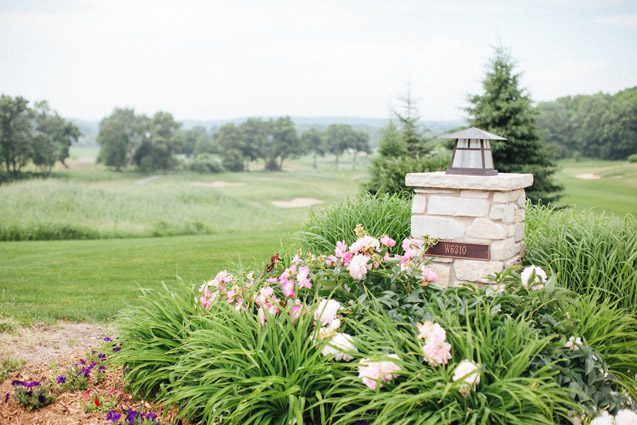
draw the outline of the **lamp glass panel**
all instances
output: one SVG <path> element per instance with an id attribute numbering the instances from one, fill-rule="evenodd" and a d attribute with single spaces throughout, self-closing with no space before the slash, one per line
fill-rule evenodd
<path id="1" fill-rule="evenodd" d="M 454 160 L 452 166 L 454 168 L 475 168 L 482 169 L 482 159 L 480 150 L 456 150 Z"/>
<path id="2" fill-rule="evenodd" d="M 489 140 L 484 140 L 484 148 L 487 149 L 491 149 L 491 146 Z"/>
<path id="3" fill-rule="evenodd" d="M 470 145 L 469 147 L 473 149 L 480 149 L 480 141 L 478 140 L 471 139 L 470 141 Z"/>
<path id="4" fill-rule="evenodd" d="M 491 150 L 485 150 L 484 153 L 485 165 L 485 169 L 490 169 L 495 168 L 494 165 L 493 161 L 492 152 Z"/>
<path id="5" fill-rule="evenodd" d="M 468 140 L 466 139 L 458 139 L 457 146 L 459 148 L 468 148 Z"/>

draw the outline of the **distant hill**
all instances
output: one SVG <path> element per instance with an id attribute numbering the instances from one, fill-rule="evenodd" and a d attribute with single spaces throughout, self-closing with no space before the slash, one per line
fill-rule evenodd
<path id="1" fill-rule="evenodd" d="M 381 130 L 388 122 L 388 118 L 343 117 L 314 117 L 292 116 L 298 131 L 301 132 L 309 128 L 313 127 L 321 129 L 327 127 L 331 124 L 348 124 L 357 129 L 365 131 L 369 134 L 371 146 L 376 147 L 380 138 Z M 69 119 L 79 128 L 82 133 L 79 144 L 83 146 L 92 146 L 96 145 L 96 139 L 99 129 L 99 121 L 92 121 L 76 119 Z M 197 126 L 202 126 L 209 130 L 215 130 L 220 126 L 227 123 L 234 123 L 238 124 L 246 120 L 249 117 L 239 117 L 231 119 L 191 120 L 187 119 L 181 120 L 184 128 L 191 128 Z M 464 120 L 450 120 L 448 121 L 423 121 L 424 126 L 428 129 L 435 135 L 441 134 L 449 130 L 465 125 Z M 275 117 L 264 116 L 260 118 L 266 119 Z"/>

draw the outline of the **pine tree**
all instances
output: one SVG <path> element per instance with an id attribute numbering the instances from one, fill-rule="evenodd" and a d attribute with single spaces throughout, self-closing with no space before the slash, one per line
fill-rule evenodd
<path id="1" fill-rule="evenodd" d="M 515 64 L 507 50 L 501 47 L 497 47 L 482 84 L 484 92 L 480 95 L 469 96 L 471 106 L 466 109 L 470 116 L 471 125 L 505 137 L 506 141 L 493 143 L 493 155 L 496 168 L 501 172 L 530 173 L 534 176 L 534 185 L 527 189 L 527 195 L 533 203 L 541 202 L 546 203 L 553 202 L 559 198 L 559 192 L 562 188 L 552 180 L 557 167 L 551 159 L 549 151 L 540 139 L 535 125 L 536 111 L 529 96 L 524 89 L 520 87 L 519 74 L 514 71 Z"/>

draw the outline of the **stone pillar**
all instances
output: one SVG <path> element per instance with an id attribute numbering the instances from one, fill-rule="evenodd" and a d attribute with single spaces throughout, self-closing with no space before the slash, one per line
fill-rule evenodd
<path id="1" fill-rule="evenodd" d="M 456 286 L 464 282 L 468 282 L 479 285 L 488 283 L 484 276 L 494 273 L 519 262 L 524 252 L 524 238 L 525 188 L 533 184 L 532 174 L 499 174 L 495 176 L 448 175 L 443 172 L 427 173 L 411 173 L 406 175 L 406 185 L 416 189 L 412 205 L 411 230 L 412 236 L 421 237 L 428 235 L 441 241 L 434 255 L 431 267 L 438 275 L 441 286 Z"/>

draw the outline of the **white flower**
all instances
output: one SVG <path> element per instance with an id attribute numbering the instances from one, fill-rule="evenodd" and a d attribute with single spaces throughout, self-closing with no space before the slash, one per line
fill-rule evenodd
<path id="1" fill-rule="evenodd" d="M 364 279 L 367 273 L 369 267 L 369 263 L 370 257 L 365 255 L 358 254 L 353 256 L 347 268 L 351 276 L 356 280 L 360 280 Z"/>
<path id="2" fill-rule="evenodd" d="M 318 338 L 322 340 L 330 338 L 336 333 L 336 331 L 340 326 L 340 319 L 336 318 L 330 323 L 326 326 L 325 327 L 321 327 L 319 331 Z"/>
<path id="3" fill-rule="evenodd" d="M 617 415 L 615 417 L 615 421 L 616 425 L 637 425 L 637 413 L 633 411 L 627 409 L 623 409 L 618 411 Z"/>
<path id="4" fill-rule="evenodd" d="M 331 325 L 336 318 L 339 308 L 340 310 L 340 305 L 339 301 L 322 299 L 319 303 L 314 313 L 314 317 L 315 321 L 320 321 L 323 326 Z"/>
<path id="5" fill-rule="evenodd" d="M 521 274 L 521 278 L 522 286 L 527 289 L 533 289 L 535 290 L 543 288 L 543 284 L 547 279 L 547 275 L 545 271 L 541 268 L 537 266 L 532 265 L 527 267 L 523 270 Z"/>
<path id="6" fill-rule="evenodd" d="M 456 367 L 452 379 L 454 382 L 460 380 L 464 381 L 463 385 L 458 389 L 463 396 L 467 396 L 471 389 L 479 384 L 480 380 L 479 369 L 479 365 L 469 360 L 462 360 Z"/>
<path id="7" fill-rule="evenodd" d="M 433 341 L 431 342 L 441 343 L 446 340 L 446 331 L 438 324 L 431 321 L 425 321 L 423 324 L 417 323 L 416 326 L 419 332 L 417 337 L 424 340 L 427 342 Z"/>
<path id="8" fill-rule="evenodd" d="M 379 361 L 375 361 L 368 359 L 361 359 L 358 367 L 359 377 L 366 386 L 372 390 L 376 390 L 378 387 L 382 387 L 383 384 L 392 380 L 398 376 L 396 372 L 400 371 L 401 368 L 392 360 Z M 398 360 L 400 358 L 395 354 L 391 354 L 385 357 Z"/>
<path id="9" fill-rule="evenodd" d="M 342 333 L 336 333 L 327 343 L 321 352 L 325 356 L 333 356 L 336 361 L 349 361 L 353 359 L 353 357 L 345 352 L 358 351 L 353 343 L 353 339 L 350 334 Z"/>
<path id="10" fill-rule="evenodd" d="M 582 339 L 579 337 L 570 336 L 568 340 L 564 345 L 565 348 L 575 351 L 580 349 L 578 348 L 583 345 Z"/>
<path id="11" fill-rule="evenodd" d="M 374 251 L 378 250 L 380 246 L 379 240 L 370 236 L 365 236 L 360 238 L 356 241 L 350 246 L 350 251 L 354 254 L 361 252 L 366 254 L 370 254 Z"/>
<path id="12" fill-rule="evenodd" d="M 604 411 L 594 419 L 590 422 L 590 425 L 615 425 L 615 418 L 612 416 L 606 411 Z"/>

